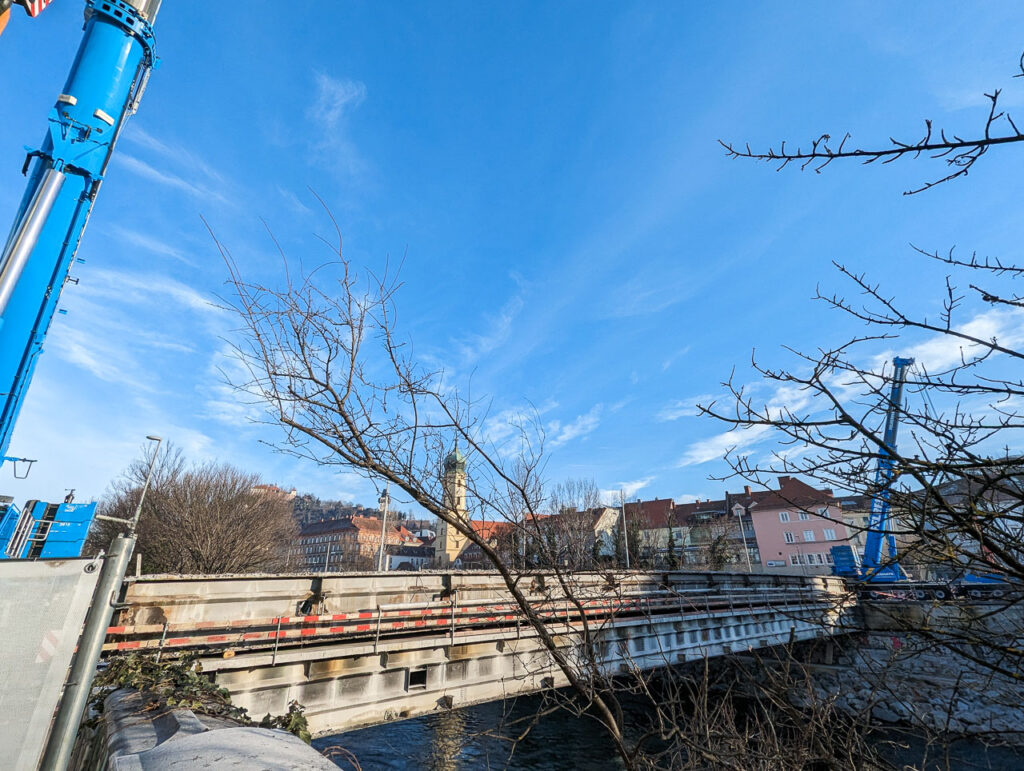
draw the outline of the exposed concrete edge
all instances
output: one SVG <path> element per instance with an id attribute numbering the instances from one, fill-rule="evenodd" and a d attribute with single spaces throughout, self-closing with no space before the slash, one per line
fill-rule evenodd
<path id="1" fill-rule="evenodd" d="M 190 710 L 168 708 L 146 709 L 146 699 L 137 690 L 121 689 L 108 696 L 103 705 L 107 736 L 106 768 L 110 771 L 163 771 L 173 769 L 266 769 L 270 771 L 289 771 L 301 769 L 336 771 L 336 766 L 294 735 L 280 730 L 243 726 L 228 720 L 197 715 Z"/>

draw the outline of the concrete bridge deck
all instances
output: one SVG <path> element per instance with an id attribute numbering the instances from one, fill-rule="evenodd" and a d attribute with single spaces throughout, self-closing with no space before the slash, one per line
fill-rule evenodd
<path id="1" fill-rule="evenodd" d="M 563 686 L 566 680 L 496 572 L 405 573 L 211 577 L 142 577 L 127 582 L 123 609 L 109 632 L 106 655 L 132 650 L 196 652 L 207 671 L 254 715 L 284 712 L 292 699 L 304 705 L 313 732 L 321 734 Z M 518 582 L 567 657 L 582 668 L 588 640 L 598 665 L 606 673 L 652 668 L 842 633 L 854 601 L 840 580 L 826 577 L 640 571 L 572 574 L 565 585 L 552 573 L 528 572 Z"/>

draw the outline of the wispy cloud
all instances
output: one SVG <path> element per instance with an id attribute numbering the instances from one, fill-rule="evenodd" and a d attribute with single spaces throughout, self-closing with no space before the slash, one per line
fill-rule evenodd
<path id="1" fill-rule="evenodd" d="M 87 280 L 83 280 L 79 286 L 80 294 L 87 297 L 98 297 L 114 299 L 120 302 L 132 304 L 152 303 L 155 299 L 162 301 L 169 301 L 210 316 L 222 316 L 225 312 L 200 292 L 183 283 L 164 275 L 153 273 L 132 273 L 110 270 L 95 270 L 90 272 Z"/>
<path id="2" fill-rule="evenodd" d="M 672 401 L 661 409 L 656 416 L 659 421 L 673 421 L 685 417 L 692 417 L 698 415 L 697 404 L 709 404 L 717 398 L 713 395 L 707 394 L 703 394 Z"/>
<path id="3" fill-rule="evenodd" d="M 155 351 L 188 355 L 195 354 L 196 330 L 193 326 L 185 336 L 181 332 L 181 324 L 188 314 L 205 322 L 205 334 L 218 335 L 225 325 L 224 313 L 197 291 L 173 279 L 157 274 L 134 274 L 108 270 L 95 270 L 84 278 L 69 301 L 76 323 L 59 325 L 49 337 L 50 348 L 63 360 L 88 372 L 98 379 L 143 392 L 154 392 L 164 378 L 156 363 Z"/>
<path id="4" fill-rule="evenodd" d="M 677 466 L 684 467 L 722 459 L 726 453 L 748 454 L 751 448 L 771 438 L 771 429 L 766 426 L 754 426 L 749 428 L 734 428 L 695 442 L 683 455 Z M 900 355 L 913 357 L 917 364 L 932 372 L 938 372 L 984 355 L 989 349 L 985 346 L 966 342 L 945 334 L 937 334 L 900 350 Z M 1024 310 L 995 308 L 978 314 L 955 328 L 959 332 L 984 341 L 997 340 L 999 344 L 1012 349 L 1024 345 Z M 763 409 L 773 417 L 781 417 L 785 411 L 796 413 L 809 408 L 816 409 L 812 403 L 813 391 L 791 384 L 775 385 L 763 403 Z M 837 375 L 829 385 L 839 398 L 847 402 L 862 397 L 865 385 L 856 378 L 850 379 Z M 672 420 L 695 414 L 690 405 L 691 399 L 673 401 L 658 413 L 659 420 Z M 864 365 L 867 370 L 879 372 L 892 359 L 893 351 L 887 351 L 868 358 Z M 803 445 L 779 449 L 772 457 L 794 460 L 808 451 Z M 746 387 L 749 394 L 766 385 L 762 381 Z M 693 398 L 693 402 L 708 403 L 713 397 L 706 395 Z"/>
<path id="5" fill-rule="evenodd" d="M 654 476 L 647 476 L 640 479 L 629 481 L 617 482 L 612 488 L 599 490 L 602 501 L 608 505 L 616 505 L 620 502 L 620 498 L 624 496 L 627 502 L 634 498 L 641 489 L 648 487 L 655 478 Z"/>
<path id="6" fill-rule="evenodd" d="M 472 364 L 482 357 L 492 352 L 508 339 L 516 319 L 524 306 L 524 301 L 522 295 L 515 295 L 504 303 L 496 316 L 490 318 L 486 321 L 487 331 L 481 334 L 469 336 L 454 342 L 457 348 L 464 364 Z"/>
<path id="7" fill-rule="evenodd" d="M 346 124 L 351 113 L 365 100 L 367 93 L 365 85 L 357 80 L 334 78 L 323 72 L 315 72 L 315 94 L 306 111 L 307 118 L 312 124 L 312 149 L 322 161 L 327 161 L 337 170 L 352 174 L 362 171 L 364 162 L 348 134 Z"/>
<path id="8" fill-rule="evenodd" d="M 526 426 L 535 421 L 539 422 L 541 416 L 558 407 L 557 402 L 550 400 L 539 406 L 519 407 L 507 408 L 487 416 L 481 424 L 480 440 L 494 447 L 499 453 L 516 443 L 509 441 L 520 436 L 521 427 Z"/>
<path id="9" fill-rule="evenodd" d="M 316 72 L 315 77 L 317 91 L 315 100 L 310 107 L 310 116 L 325 128 L 336 129 L 348 112 L 357 107 L 366 99 L 366 87 L 362 82 L 346 79 L 336 79 L 322 72 Z"/>
<path id="10" fill-rule="evenodd" d="M 686 298 L 674 282 L 656 281 L 648 277 L 635 276 L 624 283 L 614 288 L 603 307 L 603 317 L 608 318 L 622 318 L 655 314 L 667 309 Z"/>
<path id="11" fill-rule="evenodd" d="M 743 455 L 756 445 L 770 438 L 771 430 L 769 426 L 756 425 L 751 427 L 743 427 L 733 428 L 695 442 L 684 454 L 677 464 L 679 468 L 723 459 L 727 453 Z M 798 413 L 811 403 L 811 392 L 801 387 L 788 384 L 775 385 L 763 400 L 760 410 L 774 418 L 781 418 L 791 413 Z M 763 387 L 764 383 L 753 383 L 747 389 L 747 393 L 753 393 L 759 388 Z M 709 403 L 713 398 L 697 396 L 696 400 L 702 403 Z"/>
<path id="12" fill-rule="evenodd" d="M 551 438 L 548 443 L 549 447 L 556 448 L 578 438 L 585 437 L 596 429 L 600 423 L 600 418 L 603 408 L 603 404 L 597 403 L 587 413 L 580 415 L 572 421 L 563 425 L 559 420 L 551 421 L 546 427 Z"/>
<path id="13" fill-rule="evenodd" d="M 679 359 L 686 355 L 691 350 L 691 345 L 687 345 L 677 350 L 664 359 L 662 363 L 662 371 L 666 371 Z"/>
<path id="14" fill-rule="evenodd" d="M 223 204 L 231 203 L 225 195 L 200 184 L 189 181 L 171 172 L 159 170 L 147 163 L 125 153 L 118 153 L 114 155 L 114 163 L 120 165 L 130 172 L 150 181 L 181 191 L 189 195 L 206 200 Z"/>
<path id="15" fill-rule="evenodd" d="M 993 309 L 977 315 L 969 321 L 956 328 L 959 332 L 984 341 L 996 340 L 1004 347 L 1015 348 L 1024 343 L 1024 310 L 1016 309 L 1011 310 Z M 986 347 L 967 342 L 945 334 L 938 334 L 914 346 L 904 353 L 932 372 L 939 371 L 961 363 L 961 356 L 966 362 L 989 351 Z"/>
<path id="16" fill-rule="evenodd" d="M 150 150 L 161 156 L 169 159 L 176 164 L 204 177 L 209 181 L 215 183 L 225 184 L 226 180 L 222 174 L 203 159 L 188 148 L 178 144 L 170 144 L 154 136 L 133 122 L 128 124 L 129 128 L 125 136 L 125 140 Z"/>
<path id="17" fill-rule="evenodd" d="M 312 210 L 301 201 L 295 193 L 279 185 L 276 190 L 281 197 L 294 212 L 306 215 L 312 214 Z"/>
<path id="18" fill-rule="evenodd" d="M 110 228 L 114 236 L 123 243 L 160 255 L 172 258 L 190 267 L 197 268 L 197 264 L 187 257 L 183 251 L 174 246 L 152 236 L 117 225 Z"/>
<path id="19" fill-rule="evenodd" d="M 686 451 L 678 463 L 678 467 L 685 467 L 723 459 L 728 452 L 742 454 L 758 443 L 766 439 L 769 430 L 768 426 L 755 426 L 747 429 L 739 428 L 730 430 L 696 442 Z"/>
<path id="20" fill-rule="evenodd" d="M 267 419 L 266 404 L 259 394 L 248 390 L 246 386 L 252 379 L 252 374 L 230 343 L 222 342 L 218 349 L 211 355 L 208 367 L 206 384 L 202 388 L 206 395 L 204 409 L 206 417 L 233 427 L 236 431 Z"/>

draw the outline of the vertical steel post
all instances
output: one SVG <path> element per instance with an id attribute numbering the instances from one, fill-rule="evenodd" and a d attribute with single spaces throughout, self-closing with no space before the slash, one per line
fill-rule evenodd
<path id="1" fill-rule="evenodd" d="M 144 485 L 141 491 L 139 500 L 132 519 L 131 528 L 132 533 L 136 532 L 141 515 L 145 497 L 149 488 L 162 441 L 161 437 L 153 435 L 147 435 L 146 439 L 152 442 L 156 442 L 153 454 L 150 460 Z"/>
<path id="2" fill-rule="evenodd" d="M 382 513 L 382 520 L 380 541 L 377 565 L 378 572 L 384 572 L 384 558 L 386 531 L 386 526 L 390 499 L 387 485 L 378 500 Z"/>
<path id="3" fill-rule="evenodd" d="M 93 681 L 105 638 L 135 544 L 135 535 L 118 535 L 112 542 L 109 554 L 105 557 L 94 595 L 94 600 L 87 614 L 84 627 L 60 704 L 52 726 L 40 767 L 49 771 L 66 771 L 90 695 Z"/>
<path id="4" fill-rule="evenodd" d="M 746 538 L 745 535 L 745 528 L 741 513 L 737 515 L 740 525 L 744 553 L 748 570 L 748 574 L 752 573 L 751 561 Z"/>
<path id="5" fill-rule="evenodd" d="M 626 518 L 624 491 L 620 489 L 621 519 L 622 523 L 623 539 L 624 543 L 625 565 L 626 570 L 630 570 L 630 560 L 628 536 L 628 530 Z"/>

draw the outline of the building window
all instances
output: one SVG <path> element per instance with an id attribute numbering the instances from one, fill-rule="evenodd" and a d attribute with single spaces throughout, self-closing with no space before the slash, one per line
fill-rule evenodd
<path id="1" fill-rule="evenodd" d="M 826 560 L 829 565 L 833 564 L 833 558 L 831 552 L 829 552 L 825 554 Z"/>
<path id="2" fill-rule="evenodd" d="M 795 543 L 795 537 L 793 533 L 789 531 L 785 531 L 783 535 L 784 535 L 784 539 L 785 543 L 790 544 Z"/>
<path id="3" fill-rule="evenodd" d="M 809 513 L 805 511 L 801 511 L 800 513 L 799 511 L 799 519 L 805 521 L 810 519 L 810 515 Z"/>
<path id="4" fill-rule="evenodd" d="M 793 566 L 797 566 L 801 564 L 800 554 L 790 554 L 790 564 Z"/>
<path id="5" fill-rule="evenodd" d="M 805 542 L 814 542 L 815 538 L 813 530 L 803 530 L 803 538 Z"/>
<path id="6" fill-rule="evenodd" d="M 785 523 L 790 521 L 790 517 L 789 512 L 783 511 L 779 513 L 779 521 Z"/>
<path id="7" fill-rule="evenodd" d="M 832 541 L 836 540 L 836 532 L 834 528 L 825 528 L 823 532 L 823 536 L 824 540 L 828 541 Z"/>

